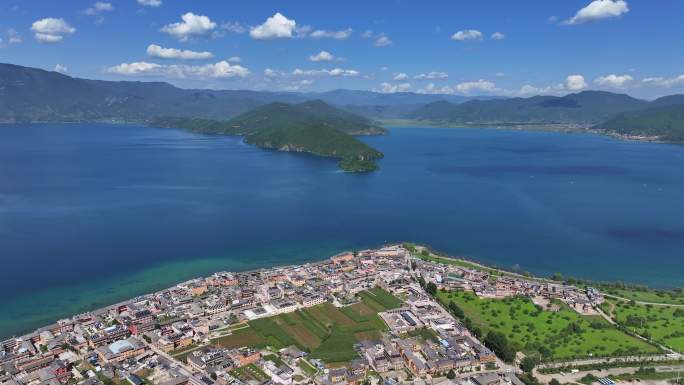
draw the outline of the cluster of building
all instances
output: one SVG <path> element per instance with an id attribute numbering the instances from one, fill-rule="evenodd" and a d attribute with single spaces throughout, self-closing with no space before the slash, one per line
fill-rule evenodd
<path id="1" fill-rule="evenodd" d="M 338 254 L 323 262 L 271 268 L 245 272 L 222 272 L 185 282 L 155 293 L 145 295 L 105 308 L 68 318 L 24 336 L 9 339 L 0 343 L 0 385 L 151 385 L 334 384 L 362 384 L 371 372 L 387 384 L 417 382 L 427 378 L 440 378 L 443 382 L 448 372 L 460 373 L 458 377 L 447 381 L 464 385 L 520 385 L 515 375 L 502 371 L 505 365 L 417 284 L 418 275 L 444 288 L 463 288 L 487 297 L 523 295 L 561 299 L 580 311 L 585 305 L 592 306 L 603 299 L 598 291 L 583 292 L 570 286 L 511 277 L 498 277 L 494 280 L 485 272 L 414 259 L 403 246 L 395 245 L 379 249 Z M 361 341 L 355 346 L 359 357 L 343 367 L 330 368 L 323 362 L 310 358 L 295 346 L 276 351 L 260 350 L 252 346 L 223 347 L 216 343 L 253 320 L 296 311 L 328 302 L 337 307 L 348 306 L 358 301 L 356 293 L 379 286 L 403 300 L 402 307 L 378 314 L 389 329 L 380 340 Z"/>

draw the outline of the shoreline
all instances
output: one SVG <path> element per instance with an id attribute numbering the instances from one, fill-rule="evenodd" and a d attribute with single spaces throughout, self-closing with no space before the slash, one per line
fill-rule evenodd
<path id="1" fill-rule="evenodd" d="M 23 338 L 47 328 L 64 318 L 70 318 L 87 313 L 99 314 L 113 307 L 130 303 L 141 297 L 160 293 L 177 286 L 208 277 L 214 274 L 223 272 L 248 273 L 280 268 L 289 268 L 301 266 L 314 266 L 325 264 L 332 256 L 351 252 L 351 250 L 344 250 L 335 254 L 324 257 L 318 256 L 314 259 L 310 259 L 303 262 L 286 263 L 280 264 L 274 263 L 254 268 L 234 268 L 230 270 L 214 270 L 208 273 L 192 275 L 192 277 L 168 284 L 160 283 L 154 286 L 165 286 L 159 289 L 143 292 L 128 298 L 86 310 L 59 317 L 51 322 L 42 326 L 8 335 L 0 335 L 0 340 L 5 340 L 13 338 Z M 532 279 L 543 282 L 554 283 L 560 282 L 552 279 L 531 273 L 516 271 L 478 260 L 468 256 L 454 255 L 432 248 L 429 244 L 404 242 L 394 242 L 371 246 L 363 249 L 372 250 L 391 246 L 411 244 L 418 249 L 426 249 L 438 259 L 456 261 L 468 265 L 476 270 L 495 272 L 497 274 L 526 279 Z M 674 287 L 655 288 L 650 286 L 618 281 L 593 281 L 585 279 L 575 279 L 578 285 L 605 287 L 621 283 L 627 289 L 645 289 L 661 291 L 672 291 Z"/>
<path id="2" fill-rule="evenodd" d="M 486 129 L 516 131 L 539 132 L 555 132 L 569 134 L 591 134 L 610 138 L 622 141 L 647 143 L 668 144 L 683 144 L 678 142 L 670 142 L 662 140 L 658 137 L 653 137 L 634 135 L 629 135 L 594 129 L 593 126 L 573 124 L 534 123 L 530 124 L 506 123 L 475 124 L 442 123 L 430 121 L 398 119 L 380 119 L 384 126 L 391 127 L 414 126 L 418 128 L 457 129 Z"/>

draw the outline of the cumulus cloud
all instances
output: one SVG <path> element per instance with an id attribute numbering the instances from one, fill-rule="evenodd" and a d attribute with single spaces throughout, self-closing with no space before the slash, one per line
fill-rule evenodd
<path id="1" fill-rule="evenodd" d="M 482 40 L 483 36 L 482 32 L 472 29 L 462 30 L 455 33 L 451 36 L 451 40 L 462 41 L 478 41 Z"/>
<path id="2" fill-rule="evenodd" d="M 642 79 L 642 83 L 649 85 L 668 87 L 684 85 L 684 75 L 680 75 L 672 78 L 658 77 L 650 77 Z"/>
<path id="3" fill-rule="evenodd" d="M 308 35 L 312 38 L 330 38 L 339 40 L 343 40 L 349 38 L 353 31 L 351 28 L 347 28 L 346 30 L 335 31 L 315 30 Z"/>
<path id="4" fill-rule="evenodd" d="M 34 35 L 37 40 L 42 43 L 58 43 L 62 41 L 64 37 L 75 33 L 76 29 L 70 26 L 64 19 L 58 18 L 43 18 L 32 23 L 31 30 L 35 33 Z"/>
<path id="5" fill-rule="evenodd" d="M 633 77 L 629 75 L 622 75 L 610 74 L 610 75 L 599 77 L 593 81 L 600 86 L 616 88 L 620 89 L 624 88 L 633 81 Z"/>
<path id="6" fill-rule="evenodd" d="M 474 92 L 480 92 L 491 93 L 498 92 L 499 90 L 494 82 L 489 81 L 482 79 L 476 81 L 464 82 L 457 84 L 455 88 L 457 92 L 464 94 L 470 94 Z"/>
<path id="7" fill-rule="evenodd" d="M 345 77 L 356 77 L 360 75 L 359 71 L 354 70 L 337 68 L 332 69 L 310 70 L 305 70 L 297 68 L 290 73 L 294 76 L 322 76 Z"/>
<path id="8" fill-rule="evenodd" d="M 444 72 L 431 71 L 433 72 L 419 74 L 415 76 L 414 75 L 414 79 L 421 80 L 444 80 L 448 78 L 448 74 Z"/>
<path id="9" fill-rule="evenodd" d="M 328 61 L 332 61 L 336 58 L 330 53 L 326 51 L 320 51 L 318 54 L 309 56 L 309 60 L 315 62 Z"/>
<path id="10" fill-rule="evenodd" d="M 114 10 L 114 8 L 112 4 L 107 2 L 96 1 L 91 7 L 86 8 L 83 12 L 84 14 L 92 16 L 98 15 L 105 12 L 110 12 Z"/>
<path id="11" fill-rule="evenodd" d="M 504 40 L 506 35 L 500 32 L 495 32 L 491 34 L 490 38 L 493 40 Z"/>
<path id="12" fill-rule="evenodd" d="M 564 21 L 563 24 L 572 25 L 618 17 L 630 11 L 627 2 L 624 0 L 594 0 L 589 4 L 581 9 L 572 17 Z"/>
<path id="13" fill-rule="evenodd" d="M 123 63 L 107 68 L 106 72 L 114 74 L 130 76 L 159 76 L 177 78 L 188 78 L 205 79 L 209 78 L 220 79 L 226 79 L 238 77 L 246 77 L 249 73 L 248 69 L 239 65 L 230 63 L 226 61 L 220 61 L 220 62 L 197 66 L 180 65 L 176 64 L 172 65 L 162 65 L 154 63 L 145 62 Z"/>
<path id="14" fill-rule="evenodd" d="M 56 64 L 53 71 L 61 73 L 66 73 L 68 70 L 66 66 L 60 64 Z"/>
<path id="15" fill-rule="evenodd" d="M 397 81 L 407 80 L 410 78 L 408 74 L 404 73 L 398 73 L 394 75 L 393 79 Z"/>
<path id="16" fill-rule="evenodd" d="M 392 44 L 391 40 L 388 36 L 383 33 L 382 32 L 375 40 L 373 44 L 374 46 L 378 47 L 382 47 L 387 46 Z"/>
<path id="17" fill-rule="evenodd" d="M 160 0 L 137 0 L 137 3 L 142 6 L 153 7 L 158 7 L 162 5 L 162 1 Z"/>
<path id="18" fill-rule="evenodd" d="M 205 51 L 200 52 L 196 51 L 178 49 L 174 48 L 165 48 L 155 44 L 150 44 L 147 48 L 147 55 L 151 57 L 159 58 L 164 59 L 178 59 L 195 60 L 208 59 L 213 58 L 214 55 L 211 52 Z"/>
<path id="19" fill-rule="evenodd" d="M 296 22 L 286 17 L 279 12 L 270 17 L 262 24 L 251 29 L 250 31 L 250 35 L 253 39 L 260 40 L 266 40 L 282 38 L 292 38 L 296 27 Z"/>
<path id="20" fill-rule="evenodd" d="M 390 84 L 392 83 L 382 82 L 379 88 L 374 89 L 375 92 L 386 93 L 409 92 L 412 86 L 408 83 Z"/>
<path id="21" fill-rule="evenodd" d="M 201 15 L 197 15 L 191 12 L 187 12 L 181 16 L 182 21 L 165 25 L 160 31 L 170 34 L 182 42 L 185 42 L 195 37 L 205 36 L 210 33 L 216 28 L 217 24 L 210 19 L 209 17 Z"/>
<path id="22" fill-rule="evenodd" d="M 18 44 L 22 42 L 21 36 L 13 29 L 11 27 L 9 30 L 8 28 L 6 35 L 7 35 L 7 39 L 9 44 Z"/>
<path id="23" fill-rule="evenodd" d="M 518 91 L 512 92 L 506 92 L 511 95 L 522 96 L 545 95 L 560 95 L 566 93 L 567 91 L 564 84 L 560 83 L 555 85 L 550 86 L 538 87 L 527 84 L 522 86 Z"/>
<path id="24" fill-rule="evenodd" d="M 246 32 L 247 31 L 247 27 L 245 27 L 242 23 L 238 22 L 223 22 L 220 29 L 230 32 L 238 34 L 242 34 Z"/>
<path id="25" fill-rule="evenodd" d="M 424 88 L 417 90 L 417 93 L 426 94 L 454 94 L 455 92 L 456 91 L 452 88 L 448 86 L 438 86 L 433 83 L 428 83 Z"/>
<path id="26" fill-rule="evenodd" d="M 566 81 L 566 88 L 571 91 L 579 91 L 587 88 L 587 84 L 584 77 L 583 76 L 578 74 L 573 74 L 575 75 L 571 75 L 567 76 Z"/>

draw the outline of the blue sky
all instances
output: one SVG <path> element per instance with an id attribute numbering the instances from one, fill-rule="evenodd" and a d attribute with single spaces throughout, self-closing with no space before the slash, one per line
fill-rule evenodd
<path id="1" fill-rule="evenodd" d="M 181 87 L 315 91 L 343 88 L 392 92 L 403 91 L 481 95 L 529 96 L 535 94 L 562 94 L 587 89 L 603 89 L 650 98 L 684 91 L 684 51 L 681 44 L 684 28 L 678 18 L 684 11 L 682 0 L 597 0 L 381 1 L 233 1 L 177 0 L 39 1 L 0 0 L 0 61 L 64 72 L 70 76 L 116 80 L 165 80 Z"/>

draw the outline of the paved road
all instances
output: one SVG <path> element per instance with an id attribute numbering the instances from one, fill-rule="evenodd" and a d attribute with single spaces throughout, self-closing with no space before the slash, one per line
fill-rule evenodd
<path id="1" fill-rule="evenodd" d="M 566 373 L 562 375 L 560 373 L 550 374 L 544 374 L 538 373 L 535 368 L 534 375 L 543 383 L 547 383 L 554 378 L 558 380 L 562 383 L 577 382 L 583 377 L 589 373 L 591 373 L 598 377 L 606 377 L 609 375 L 617 375 L 630 373 L 634 373 L 638 368 L 633 367 L 629 368 L 614 368 L 603 370 L 596 370 L 582 371 L 574 373 Z M 655 367 L 658 372 L 663 372 L 684 371 L 684 365 L 669 365 L 667 366 L 657 366 Z"/>

